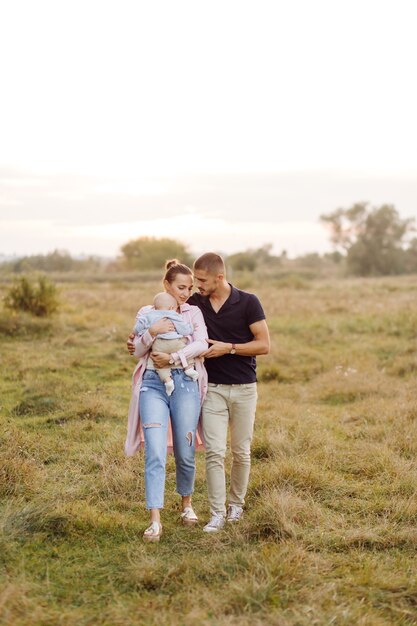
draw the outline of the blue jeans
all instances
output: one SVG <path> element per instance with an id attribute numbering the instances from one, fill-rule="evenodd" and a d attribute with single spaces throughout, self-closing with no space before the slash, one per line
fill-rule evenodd
<path id="1" fill-rule="evenodd" d="M 161 509 L 164 505 L 165 471 L 167 451 L 167 434 L 169 417 L 171 417 L 174 453 L 176 464 L 176 484 L 177 492 L 182 496 L 187 496 L 192 494 L 194 486 L 195 470 L 195 439 L 200 410 L 200 397 L 197 383 L 186 376 L 183 369 L 172 369 L 171 372 L 175 387 L 171 396 L 167 395 L 164 384 L 154 370 L 146 370 L 141 384 L 139 400 L 139 407 L 145 442 L 145 479 L 146 505 L 147 509 Z"/>

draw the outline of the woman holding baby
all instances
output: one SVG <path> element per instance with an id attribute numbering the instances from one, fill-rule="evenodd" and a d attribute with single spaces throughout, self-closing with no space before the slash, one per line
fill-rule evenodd
<path id="1" fill-rule="evenodd" d="M 145 452 L 145 480 L 146 506 L 150 513 L 151 525 L 144 531 L 144 541 L 159 541 L 162 531 L 160 511 L 164 504 L 165 470 L 169 424 L 171 424 L 173 449 L 176 463 L 176 487 L 183 500 L 181 518 L 184 524 L 195 524 L 198 520 L 191 504 L 195 473 L 195 452 L 198 435 L 197 430 L 201 406 L 207 390 L 207 377 L 200 354 L 207 350 L 207 331 L 201 311 L 198 307 L 187 304 L 193 288 L 193 275 L 191 269 L 175 260 L 167 261 L 163 283 L 165 291 L 174 298 L 177 306 L 170 306 L 171 314 L 160 311 L 151 306 L 143 307 L 138 313 L 135 334 L 130 336 L 128 344 L 129 351 L 139 359 L 133 375 L 132 397 L 129 409 L 128 430 L 125 446 L 126 455 L 131 456 L 144 444 Z M 169 306 L 167 298 L 162 306 Z M 185 331 L 190 333 L 184 338 Z"/>

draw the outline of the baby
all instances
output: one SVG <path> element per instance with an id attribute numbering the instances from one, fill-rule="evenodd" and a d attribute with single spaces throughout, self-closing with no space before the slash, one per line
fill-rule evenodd
<path id="1" fill-rule="evenodd" d="M 176 312 L 177 307 L 177 303 L 174 297 L 164 291 L 156 295 L 153 302 L 154 308 L 139 316 L 136 322 L 134 329 L 136 335 L 140 336 L 156 322 L 163 318 L 167 318 L 173 322 L 175 327 L 175 331 L 158 334 L 153 342 L 151 352 L 162 352 L 170 354 L 177 352 L 183 348 L 187 343 L 186 337 L 192 334 L 194 329 L 191 324 L 185 322 L 180 314 Z M 171 375 L 171 367 L 155 368 L 162 382 L 164 382 L 167 395 L 170 396 L 174 390 L 174 382 Z M 194 359 L 189 361 L 184 369 L 184 373 L 194 381 L 198 379 L 198 372 L 193 368 Z M 174 364 L 173 367 L 179 367 Z"/>

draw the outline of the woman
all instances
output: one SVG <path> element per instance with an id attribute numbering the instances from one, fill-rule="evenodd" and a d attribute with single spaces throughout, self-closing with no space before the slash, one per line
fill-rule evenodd
<path id="1" fill-rule="evenodd" d="M 202 359 L 197 358 L 207 347 L 207 331 L 200 308 L 186 304 L 193 287 L 193 275 L 191 269 L 175 260 L 167 261 L 163 283 L 164 289 L 177 300 L 179 312 L 185 321 L 191 324 L 194 330 L 189 343 L 181 350 L 171 355 L 163 352 L 149 352 L 157 334 L 174 331 L 172 320 L 164 319 L 154 323 L 143 335 L 128 342 L 129 349 L 139 360 L 133 375 L 132 397 L 129 410 L 128 429 L 125 447 L 126 454 L 131 457 L 141 446 L 143 435 L 145 451 L 145 479 L 146 505 L 150 512 L 150 526 L 144 531 L 144 541 L 159 541 L 162 531 L 160 511 L 164 503 L 165 471 L 169 423 L 172 429 L 173 449 L 175 457 L 177 491 L 182 497 L 182 521 L 186 524 L 195 524 L 198 520 L 191 504 L 195 473 L 195 450 L 200 409 L 207 390 L 207 376 Z M 171 366 L 175 389 L 169 397 L 155 369 Z M 183 367 L 190 358 L 195 358 L 195 367 L 199 375 L 197 382 L 185 375 Z M 143 313 L 148 307 L 143 307 L 138 314 Z"/>

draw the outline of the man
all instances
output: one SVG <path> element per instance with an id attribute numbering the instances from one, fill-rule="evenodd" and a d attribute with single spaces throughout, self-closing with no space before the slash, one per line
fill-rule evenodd
<path id="1" fill-rule="evenodd" d="M 206 448 L 206 474 L 211 518 L 204 528 L 204 532 L 217 532 L 224 527 L 225 522 L 237 522 L 241 517 L 250 474 L 250 448 L 253 432 L 257 398 L 256 377 L 256 356 L 269 353 L 270 341 L 264 312 L 257 296 L 238 289 L 227 282 L 223 259 L 215 253 L 205 253 L 194 262 L 194 278 L 199 293 L 193 294 L 187 302 L 201 308 L 208 331 L 210 348 L 203 354 L 208 375 L 208 392 L 202 408 L 203 431 Z M 232 463 L 228 507 L 226 513 L 226 489 L 224 464 L 229 426 L 231 435 Z"/>

